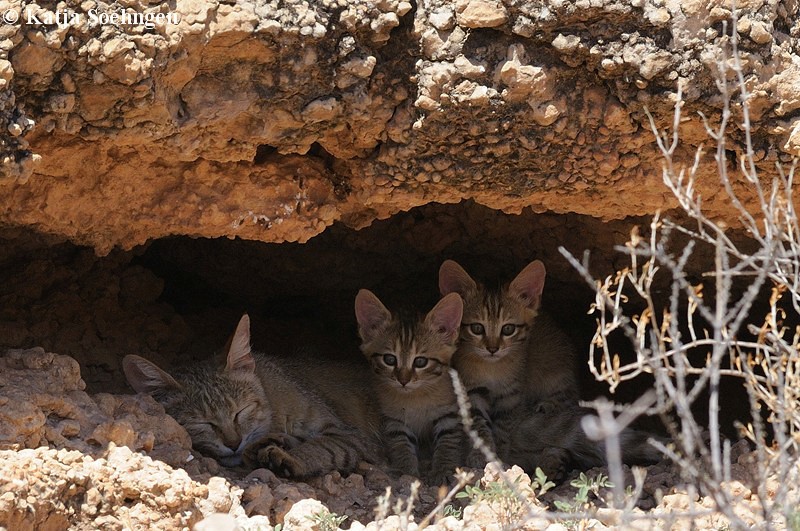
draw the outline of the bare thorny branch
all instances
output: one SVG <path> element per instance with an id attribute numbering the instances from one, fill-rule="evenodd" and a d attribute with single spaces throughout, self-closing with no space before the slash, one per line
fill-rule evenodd
<path id="1" fill-rule="evenodd" d="M 597 315 L 597 329 L 590 348 L 590 369 L 595 378 L 608 384 L 612 393 L 622 382 L 650 373 L 655 381 L 655 406 L 641 409 L 662 415 L 675 445 L 655 444 L 679 466 L 685 480 L 712 498 L 734 528 L 749 526 L 733 509 L 734 499 L 722 485 L 731 479 L 730 444 L 720 436 L 720 385 L 722 377 L 739 377 L 749 397 L 753 420 L 740 431 L 755 445 L 759 500 L 766 528 L 778 513 L 789 519 L 793 504 L 786 485 L 797 478 L 800 439 L 800 330 L 785 327 L 788 310 L 800 317 L 800 233 L 792 192 L 795 163 L 787 170 L 779 166 L 770 182 L 759 175 L 752 135 L 746 74 L 738 47 L 735 16 L 728 51 L 719 59 L 717 81 L 723 104 L 718 121 L 700 115 L 707 133 L 716 147 L 714 155 L 719 181 L 738 218 L 738 231 L 729 231 L 725 224 L 705 214 L 697 184 L 704 154 L 700 145 L 688 167 L 679 161 L 679 129 L 682 122 L 682 86 L 678 88 L 671 133 L 661 131 L 651 115 L 647 115 L 664 161 L 662 179 L 690 223 L 678 224 L 655 214 L 646 238 L 635 228 L 627 245 L 617 249 L 629 256 L 630 266 L 599 281 L 590 272 L 588 254 L 580 261 L 563 248 L 559 250 L 596 292 L 591 311 Z M 743 151 L 735 168 L 729 168 L 727 141 L 735 115 L 743 135 Z M 714 256 L 713 269 L 701 275 L 705 282 L 691 278 L 686 268 L 701 249 Z M 637 358 L 626 364 L 611 350 L 609 337 L 620 332 L 630 341 Z M 760 325 L 752 325 L 755 302 L 767 292 L 772 289 L 768 312 Z M 610 434 L 621 429 L 607 407 L 598 402 L 599 421 Z M 708 416 L 707 429 L 692 410 L 703 399 Z M 769 476 L 777 477 L 779 489 L 770 498 L 765 486 Z M 610 476 L 620 477 L 622 468 L 618 460 L 609 456 Z M 657 290 L 665 280 L 669 287 L 664 302 Z M 674 236 L 689 240 L 681 248 Z M 727 81 L 730 73 L 735 81 L 734 87 Z M 748 281 L 743 290 L 736 281 Z M 786 298 L 790 308 L 781 307 Z M 750 332 L 755 339 L 743 339 Z"/>

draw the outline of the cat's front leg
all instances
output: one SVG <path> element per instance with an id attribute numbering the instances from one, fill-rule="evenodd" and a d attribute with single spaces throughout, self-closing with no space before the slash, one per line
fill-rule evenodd
<path id="1" fill-rule="evenodd" d="M 303 479 L 323 475 L 336 470 L 344 474 L 351 472 L 366 455 L 367 442 L 365 437 L 352 428 L 338 425 L 330 425 L 321 433 L 300 442 L 290 448 L 283 448 L 273 444 L 258 448 L 256 455 L 256 462 L 282 476 L 297 479 Z"/>
<path id="2" fill-rule="evenodd" d="M 382 433 L 388 456 L 391 469 L 392 472 L 398 475 L 408 474 L 414 476 L 419 477 L 419 463 L 417 454 L 418 442 L 417 437 L 406 424 L 399 420 L 386 417 L 383 421 Z"/>
<path id="3" fill-rule="evenodd" d="M 454 473 L 455 469 L 462 465 L 463 451 L 466 435 L 457 413 L 453 412 L 440 418 L 434 425 L 434 436 L 431 469 L 428 479 L 431 485 L 444 485 L 455 482 Z"/>
<path id="4" fill-rule="evenodd" d="M 330 470 L 320 468 L 312 466 L 302 460 L 295 457 L 290 452 L 276 445 L 268 445 L 257 449 L 255 456 L 255 462 L 260 466 L 268 469 L 283 477 L 302 479 L 330 471 Z"/>
<path id="5" fill-rule="evenodd" d="M 549 447 L 542 450 L 534 459 L 533 471 L 537 467 L 541 468 L 547 478 L 557 482 L 561 481 L 565 477 L 570 459 L 570 454 L 566 449 L 555 447 Z"/>
<path id="6" fill-rule="evenodd" d="M 496 443 L 489 412 L 489 405 L 482 392 L 483 388 L 469 391 L 469 397 L 471 406 L 469 412 L 473 422 L 472 429 L 480 439 L 487 450 L 493 454 L 496 454 Z M 470 445 L 470 450 L 467 456 L 466 464 L 470 467 L 482 470 L 485 466 L 487 461 L 484 451 L 473 442 L 472 437 L 468 437 Z"/>
<path id="7" fill-rule="evenodd" d="M 260 466 L 270 468 L 269 463 L 275 460 L 267 457 L 275 452 L 271 451 L 263 452 L 269 448 L 289 450 L 299 445 L 302 441 L 296 437 L 286 433 L 276 432 L 271 432 L 262 436 L 248 445 L 244 450 L 242 457 L 245 465 L 251 468 L 255 468 Z"/>

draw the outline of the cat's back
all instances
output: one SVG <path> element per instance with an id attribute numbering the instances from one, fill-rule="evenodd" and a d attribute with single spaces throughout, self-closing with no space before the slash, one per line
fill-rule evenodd
<path id="1" fill-rule="evenodd" d="M 264 360 L 268 373 L 275 377 L 282 375 L 291 380 L 310 400 L 319 400 L 334 411 L 344 422 L 365 432 L 377 433 L 379 425 L 379 414 L 375 401 L 375 396 L 368 373 L 368 366 L 361 358 L 353 359 L 330 359 L 318 356 L 309 351 L 299 351 L 291 355 L 270 358 Z"/>

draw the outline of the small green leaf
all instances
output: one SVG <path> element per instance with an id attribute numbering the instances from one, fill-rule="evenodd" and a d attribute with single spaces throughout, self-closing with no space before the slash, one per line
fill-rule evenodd
<path id="1" fill-rule="evenodd" d="M 565 502 L 561 501 L 555 501 L 554 504 L 557 509 L 562 512 L 571 512 L 573 507 L 569 504 Z"/>

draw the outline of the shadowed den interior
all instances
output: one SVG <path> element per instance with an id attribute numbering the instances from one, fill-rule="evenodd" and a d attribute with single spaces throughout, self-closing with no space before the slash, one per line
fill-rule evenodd
<path id="1" fill-rule="evenodd" d="M 605 392 L 605 385 L 595 382 L 587 368 L 588 347 L 595 330 L 595 317 L 587 313 L 594 294 L 559 252 L 560 245 L 579 257 L 588 249 L 594 275 L 604 277 L 625 266 L 626 257 L 613 249 L 628 240 L 632 226 L 648 227 L 648 218 L 630 218 L 611 222 L 574 214 L 535 213 L 527 209 L 518 215 L 504 214 L 469 201 L 451 205 L 431 204 L 403 212 L 358 231 L 337 223 L 305 244 L 289 243 L 272 244 L 234 239 L 164 238 L 126 252 L 117 250 L 99 258 L 91 250 L 24 231 L 6 230 L 0 298 L 0 341 L 3 347 L 17 348 L 37 346 L 78 359 L 89 392 L 130 392 L 119 366 L 125 354 L 138 354 L 167 367 L 211 356 L 223 346 L 243 311 L 251 315 L 255 349 L 288 357 L 301 348 L 332 359 L 360 356 L 353 307 L 354 296 L 361 287 L 374 291 L 391 308 L 404 306 L 426 311 L 438 300 L 437 271 L 443 259 L 456 259 L 473 276 L 488 283 L 511 280 L 530 260 L 541 259 L 548 268 L 542 309 L 554 316 L 580 353 L 582 396 L 587 400 Z M 619 388 L 613 398 L 629 403 L 651 385 L 645 375 Z M 733 419 L 746 415 L 745 400 L 729 400 L 723 409 L 723 426 L 730 432 Z M 723 382 L 730 397 L 741 392 L 736 381 Z M 623 358 L 632 354 L 622 337 L 617 346 Z M 703 267 L 702 255 L 694 267 L 700 275 Z"/>

